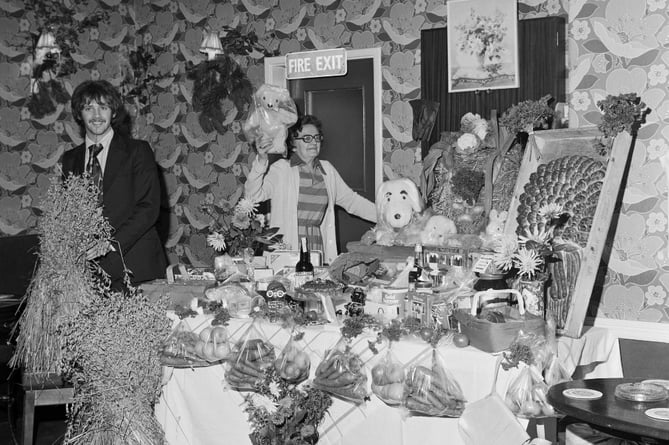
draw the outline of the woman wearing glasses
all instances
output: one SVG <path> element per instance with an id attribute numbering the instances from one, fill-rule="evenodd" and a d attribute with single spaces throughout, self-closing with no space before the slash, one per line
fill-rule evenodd
<path id="1" fill-rule="evenodd" d="M 298 241 L 301 236 L 307 236 L 312 250 L 322 250 L 325 263 L 330 263 L 337 257 L 334 205 L 338 205 L 350 213 L 372 222 L 376 222 L 376 211 L 373 203 L 354 192 L 343 180 L 335 168 L 327 161 L 318 158 L 324 138 L 321 129 L 321 123 L 314 115 L 303 115 L 289 131 L 288 140 L 291 156 L 287 159 L 280 159 L 269 166 L 267 151 L 272 147 L 271 139 L 260 139 L 256 147 L 258 154 L 253 163 L 245 184 L 245 196 L 257 202 L 271 199 L 270 226 L 279 228 L 279 233 L 283 234 L 283 240 L 295 250 L 299 247 Z"/>

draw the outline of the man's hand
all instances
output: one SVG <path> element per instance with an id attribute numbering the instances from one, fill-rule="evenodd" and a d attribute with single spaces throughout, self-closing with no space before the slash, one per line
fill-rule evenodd
<path id="1" fill-rule="evenodd" d="M 106 240 L 94 243 L 88 247 L 86 257 L 88 261 L 101 257 L 105 255 L 109 252 L 114 250 L 110 242 Z"/>

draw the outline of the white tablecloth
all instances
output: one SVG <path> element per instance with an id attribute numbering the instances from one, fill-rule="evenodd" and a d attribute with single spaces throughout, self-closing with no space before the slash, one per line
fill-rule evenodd
<path id="1" fill-rule="evenodd" d="M 225 387 L 223 365 L 192 369 L 174 369 L 156 407 L 156 415 L 164 429 L 169 445 L 250 444 L 248 420 L 242 395 Z M 401 409 L 390 407 L 372 395 L 371 400 L 359 406 L 334 398 L 333 403 L 320 429 L 321 437 L 319 444 L 355 445 L 383 444 L 458 445 L 463 444 L 458 431 L 458 419 L 419 417 L 405 417 Z M 452 345 L 443 345 L 438 350 L 448 369 L 460 385 L 466 400 L 473 401 L 481 399 L 490 393 L 497 357 L 471 347 L 457 348 Z M 594 362 L 606 362 L 617 342 L 609 338 L 605 329 L 591 328 L 580 340 L 559 339 L 560 349 L 570 372 L 577 366 Z M 325 351 L 333 346 L 339 338 L 339 330 L 333 327 L 307 329 L 305 339 L 309 346 L 312 363 L 312 376 Z M 393 351 L 403 364 L 415 363 L 431 351 L 426 342 L 403 340 L 392 347 Z M 262 329 L 269 341 L 280 350 L 288 339 L 288 332 L 276 325 L 263 322 Z M 375 357 L 367 347 L 367 340 L 373 337 L 362 337 L 355 342 L 354 349 L 366 363 L 368 372 L 383 355 L 383 350 Z M 516 371 L 500 372 L 497 383 L 498 394 L 504 394 Z M 238 338 L 246 328 L 247 322 L 232 320 L 229 330 L 233 338 Z"/>

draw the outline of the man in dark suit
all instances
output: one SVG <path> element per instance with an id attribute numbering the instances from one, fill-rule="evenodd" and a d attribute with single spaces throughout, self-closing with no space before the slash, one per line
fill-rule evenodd
<path id="1" fill-rule="evenodd" d="M 123 289 L 123 265 L 130 271 L 130 278 L 133 285 L 164 276 L 166 265 L 164 250 L 156 228 L 160 207 L 160 183 L 153 151 L 147 142 L 132 139 L 120 130 L 125 114 L 121 97 L 117 90 L 106 80 L 84 81 L 75 89 L 71 102 L 73 116 L 85 134 L 85 143 L 65 153 L 62 160 L 63 174 L 81 174 L 87 169 L 93 178 L 100 178 L 102 195 L 103 212 L 113 228 L 112 240 L 89 249 L 88 258 L 97 260 L 101 266 L 110 276 L 113 289 Z"/>

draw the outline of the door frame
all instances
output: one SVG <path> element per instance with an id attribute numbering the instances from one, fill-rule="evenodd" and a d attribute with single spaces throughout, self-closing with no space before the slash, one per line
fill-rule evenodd
<path id="1" fill-rule="evenodd" d="M 373 103 L 374 115 L 373 119 L 374 125 L 374 176 L 375 190 L 378 190 L 383 178 L 383 144 L 382 121 L 382 93 L 381 50 L 380 46 L 375 48 L 357 49 L 350 50 L 346 48 L 346 56 L 347 60 L 365 59 L 372 59 L 373 71 L 374 97 Z M 266 83 L 286 88 L 287 84 L 286 77 L 285 56 L 264 57 L 264 74 Z"/>

